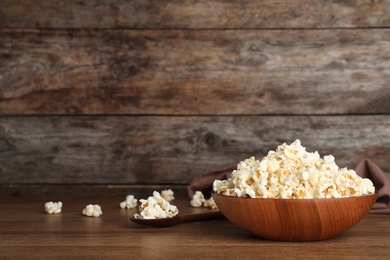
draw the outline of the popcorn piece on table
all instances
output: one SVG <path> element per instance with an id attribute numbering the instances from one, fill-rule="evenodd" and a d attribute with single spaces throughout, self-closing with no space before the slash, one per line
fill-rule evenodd
<path id="1" fill-rule="evenodd" d="M 210 198 L 203 203 L 204 207 L 207 207 L 213 209 L 218 209 L 218 208 L 213 198 L 212 197 Z"/>
<path id="2" fill-rule="evenodd" d="M 172 205 L 161 196 L 159 192 L 155 191 L 154 191 L 152 196 L 148 197 L 148 199 L 142 199 L 140 200 L 141 204 L 139 207 L 140 213 L 138 214 L 134 214 L 134 218 L 147 219 L 148 219 L 171 218 L 175 216 L 179 213 L 179 211 L 176 206 Z"/>
<path id="3" fill-rule="evenodd" d="M 63 205 L 61 201 L 57 202 L 54 202 L 50 201 L 45 203 L 45 211 L 49 214 L 56 214 L 61 213 L 62 209 L 62 205 Z"/>
<path id="4" fill-rule="evenodd" d="M 190 205 L 193 207 L 201 207 L 206 200 L 202 192 L 200 191 L 196 191 L 192 198 L 190 202 Z"/>
<path id="5" fill-rule="evenodd" d="M 163 190 L 161 191 L 161 195 L 166 201 L 170 202 L 175 199 L 174 194 L 174 192 L 170 189 L 166 189 L 168 190 Z"/>
<path id="6" fill-rule="evenodd" d="M 330 154 L 321 158 L 318 152 L 307 152 L 305 147 L 302 146 L 299 138 L 289 145 L 285 143 L 277 147 L 276 151 L 269 151 L 267 155 L 260 161 L 252 157 L 240 162 L 232 173 L 232 177 L 227 180 L 215 180 L 213 184 L 213 189 L 216 193 L 229 196 L 265 198 L 300 199 L 327 198 L 335 198 L 366 195 L 375 193 L 375 187 L 370 179 L 358 176 L 354 170 L 349 170 L 345 168 L 340 169 L 335 162 L 335 158 Z"/>
<path id="7" fill-rule="evenodd" d="M 102 214 L 102 210 L 100 206 L 101 205 L 95 204 L 96 205 L 89 204 L 83 209 L 82 213 L 87 216 L 92 217 L 100 217 Z"/>
<path id="8" fill-rule="evenodd" d="M 120 208 L 125 209 L 131 209 L 136 207 L 137 205 L 138 200 L 136 199 L 135 199 L 134 195 L 127 195 L 126 198 L 126 200 L 120 203 Z"/>

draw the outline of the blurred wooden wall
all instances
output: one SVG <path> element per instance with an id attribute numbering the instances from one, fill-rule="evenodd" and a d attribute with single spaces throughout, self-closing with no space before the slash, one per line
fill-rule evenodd
<path id="1" fill-rule="evenodd" d="M 390 1 L 266 0 L 262 1 L 210 0 L 163 1 L 157 0 L 117 1 L 1 0 L 0 5 L 0 195 L 11 195 L 102 193 L 131 188 L 138 189 L 166 187 L 183 188 L 195 177 L 205 172 L 226 167 L 252 155 L 261 156 L 282 143 L 300 139 L 308 151 L 319 151 L 321 155 L 333 154 L 339 166 L 353 167 L 363 158 L 370 158 L 385 170 L 390 170 Z"/>

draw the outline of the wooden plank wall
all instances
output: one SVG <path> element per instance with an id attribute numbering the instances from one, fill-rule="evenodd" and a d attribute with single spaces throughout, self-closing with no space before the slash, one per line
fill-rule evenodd
<path id="1" fill-rule="evenodd" d="M 0 4 L 0 195 L 73 194 L 101 194 L 136 188 L 174 187 L 184 190 L 187 183 L 200 174 L 228 166 L 252 155 L 261 156 L 281 143 L 300 139 L 309 151 L 319 151 L 321 155 L 333 154 L 340 166 L 354 167 L 363 158 L 371 158 L 384 170 L 390 171 L 390 1 L 364 0 L 329 1 L 273 0 L 256 1 L 234 0 L 115 1 L 3 0 Z"/>

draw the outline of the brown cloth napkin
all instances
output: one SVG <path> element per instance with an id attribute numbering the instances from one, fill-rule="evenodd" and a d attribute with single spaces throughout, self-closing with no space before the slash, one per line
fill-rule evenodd
<path id="1" fill-rule="evenodd" d="M 378 165 L 377 165 L 372 161 L 368 159 L 363 160 L 356 166 L 355 170 L 358 175 L 364 178 L 369 178 L 373 183 L 375 187 L 378 194 L 378 198 L 377 198 L 376 202 L 371 210 L 371 213 L 379 213 L 390 214 L 390 173 L 385 172 L 380 169 Z"/>
<path id="2" fill-rule="evenodd" d="M 362 177 L 371 179 L 378 193 L 378 198 L 371 211 L 371 213 L 379 213 L 390 214 L 390 174 L 383 171 L 372 161 L 368 159 L 364 159 L 356 166 L 355 170 L 358 175 Z M 212 190 L 212 185 L 215 180 L 223 180 L 231 177 L 231 172 L 236 169 L 236 165 L 232 165 L 228 167 L 220 170 L 206 173 L 194 179 L 187 188 L 189 197 L 192 198 L 192 197 L 196 191 L 200 191 L 207 197 L 209 197 Z"/>

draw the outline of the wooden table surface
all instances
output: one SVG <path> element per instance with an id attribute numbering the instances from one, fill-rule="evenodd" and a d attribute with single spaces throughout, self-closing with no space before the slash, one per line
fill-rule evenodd
<path id="1" fill-rule="evenodd" d="M 105 258 L 116 259 L 120 258 L 155 259 L 221 258 L 226 259 L 238 258 L 271 259 L 390 259 L 390 215 L 369 214 L 358 225 L 330 240 L 311 242 L 281 242 L 259 239 L 236 227 L 226 220 L 214 220 L 206 222 L 187 223 L 171 227 L 161 228 L 146 227 L 133 223 L 128 220 L 136 210 L 124 210 L 119 208 L 119 202 L 125 199 L 120 197 L 88 198 L 65 198 L 61 200 L 63 204 L 63 213 L 52 215 L 46 214 L 44 210 L 44 203 L 49 200 L 40 198 L 0 198 L 0 259 L 36 259 L 51 258 L 55 259 L 86 258 L 100 259 Z M 178 206 L 181 214 L 205 212 L 211 210 L 206 208 L 190 208 L 188 198 L 178 198 L 172 203 Z M 102 206 L 103 214 L 100 218 L 85 217 L 81 213 L 82 209 L 88 204 L 98 204 Z"/>

